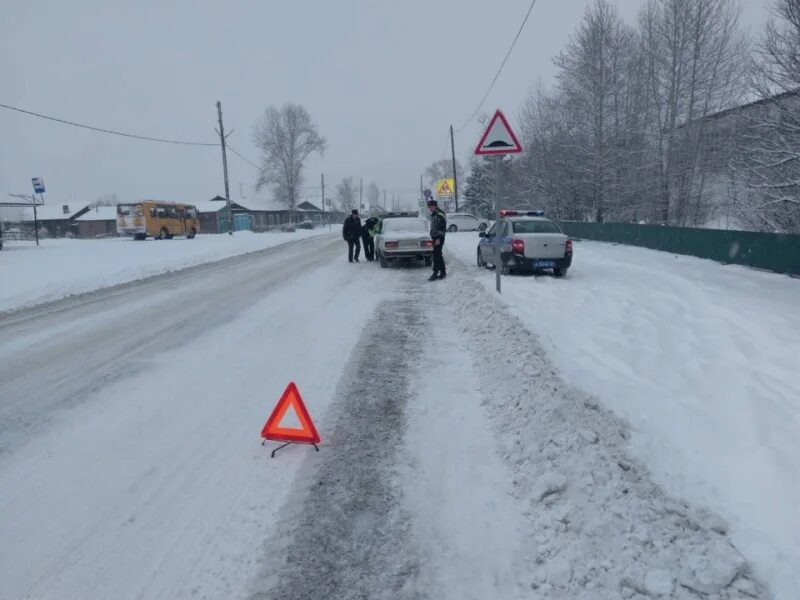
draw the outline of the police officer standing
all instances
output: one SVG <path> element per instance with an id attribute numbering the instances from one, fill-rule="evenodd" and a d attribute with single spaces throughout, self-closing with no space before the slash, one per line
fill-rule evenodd
<path id="1" fill-rule="evenodd" d="M 433 241 L 433 272 L 429 280 L 433 281 L 446 278 L 446 269 L 442 252 L 447 228 L 446 215 L 438 206 L 438 202 L 429 196 L 427 206 L 431 217 L 430 236 Z"/>
<path id="2" fill-rule="evenodd" d="M 362 240 L 364 249 L 364 253 L 368 261 L 373 261 L 375 257 L 374 248 L 374 237 L 376 234 L 377 225 L 379 222 L 379 218 L 371 217 L 366 220 L 362 228 Z"/>
<path id="3" fill-rule="evenodd" d="M 362 234 L 362 226 L 358 211 L 359 210 L 353 209 L 350 216 L 344 221 L 343 228 L 343 239 L 348 243 L 348 256 L 349 262 L 359 262 L 360 246 L 360 241 Z"/>

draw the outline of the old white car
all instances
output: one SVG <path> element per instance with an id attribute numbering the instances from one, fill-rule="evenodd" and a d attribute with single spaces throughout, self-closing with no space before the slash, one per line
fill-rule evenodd
<path id="1" fill-rule="evenodd" d="M 414 216 L 404 217 L 383 218 L 379 232 L 375 239 L 375 250 L 381 267 L 388 267 L 390 262 L 403 260 L 408 261 L 422 261 L 428 266 L 432 264 L 433 248 L 433 243 L 429 235 L 429 225 L 427 220 Z"/>

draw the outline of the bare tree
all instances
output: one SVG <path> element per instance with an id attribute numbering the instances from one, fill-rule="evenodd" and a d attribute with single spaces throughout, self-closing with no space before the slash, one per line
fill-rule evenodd
<path id="1" fill-rule="evenodd" d="M 283 203 L 291 210 L 295 209 L 303 179 L 303 168 L 306 160 L 313 153 L 323 154 L 327 146 L 327 142 L 319 133 L 308 112 L 302 105 L 288 103 L 279 108 L 272 106 L 267 109 L 264 116 L 254 127 L 253 140 L 262 153 L 259 176 L 255 189 L 261 189 L 266 186 L 271 187 L 277 201 Z"/>
<path id="2" fill-rule="evenodd" d="M 698 169 L 704 126 L 678 127 L 739 102 L 743 95 L 747 44 L 739 27 L 740 7 L 731 0 L 649 0 L 639 18 L 648 70 L 648 85 L 652 110 L 650 114 L 650 131 L 654 141 L 658 167 L 658 189 L 657 218 L 662 222 L 690 223 L 691 219 L 690 200 L 693 193 L 696 197 L 695 215 L 699 218 L 699 205 L 703 190 L 702 169 Z"/>
<path id="3" fill-rule="evenodd" d="M 357 191 L 353 177 L 344 177 L 337 186 L 337 199 L 339 207 L 342 211 L 347 211 L 357 207 Z"/>
<path id="4" fill-rule="evenodd" d="M 453 177 L 452 159 L 440 159 L 435 161 L 425 169 L 424 176 L 427 184 L 432 187 L 435 186 L 437 180 L 449 178 Z M 456 171 L 459 182 L 465 181 L 463 168 L 459 161 L 456 161 Z"/>
<path id="5" fill-rule="evenodd" d="M 779 232 L 800 232 L 800 92 L 800 4 L 795 0 L 776 0 L 773 5 L 773 15 L 755 49 L 751 80 L 754 88 L 764 100 L 741 117 L 738 153 L 731 163 L 735 175 L 743 181 L 745 190 L 734 195 L 734 210 L 737 220 L 748 226 Z"/>
<path id="6" fill-rule="evenodd" d="M 368 185 L 366 191 L 366 197 L 370 207 L 375 207 L 379 205 L 380 201 L 380 197 L 381 193 L 378 185 L 376 181 L 371 181 Z"/>
<path id="7" fill-rule="evenodd" d="M 627 164 L 619 150 L 625 148 L 624 139 L 630 128 L 627 98 L 629 86 L 633 80 L 629 75 L 630 63 L 635 62 L 634 50 L 635 32 L 620 19 L 616 9 L 605 0 L 598 0 L 587 9 L 584 18 L 564 49 L 553 61 L 561 70 L 559 77 L 559 90 L 565 104 L 573 115 L 580 122 L 588 143 L 573 148 L 580 179 L 589 184 L 594 215 L 597 221 L 603 221 L 607 204 L 612 203 L 625 183 L 623 167 Z"/>

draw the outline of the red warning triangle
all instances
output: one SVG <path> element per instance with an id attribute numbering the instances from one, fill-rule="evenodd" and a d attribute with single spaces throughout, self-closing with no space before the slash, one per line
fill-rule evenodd
<path id="1" fill-rule="evenodd" d="M 498 109 L 490 121 L 478 144 L 475 149 L 474 154 L 479 155 L 493 155 L 514 154 L 522 152 L 522 148 L 520 142 L 511 128 L 504 114 Z"/>
<path id="2" fill-rule="evenodd" d="M 261 436 L 267 440 L 313 444 L 319 444 L 321 440 L 319 435 L 307 410 L 297 387 L 294 382 L 290 382 L 272 412 L 262 429 Z M 282 426 L 282 422 L 291 406 L 300 424 L 299 428 Z"/>

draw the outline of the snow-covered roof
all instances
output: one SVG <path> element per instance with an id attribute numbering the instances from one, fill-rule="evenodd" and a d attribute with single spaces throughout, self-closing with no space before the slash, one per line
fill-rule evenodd
<path id="1" fill-rule="evenodd" d="M 218 212 L 226 208 L 226 202 L 222 201 L 204 201 L 193 203 L 200 213 L 207 213 Z M 248 211 L 253 210 L 249 205 L 244 205 L 237 201 L 231 200 L 232 209 L 236 210 L 240 208 Z"/>
<path id="2" fill-rule="evenodd" d="M 78 204 L 73 203 L 67 205 L 69 209 L 68 213 L 64 213 L 62 205 L 44 205 L 36 207 L 36 216 L 39 221 L 55 220 L 62 220 L 69 219 L 87 208 L 88 204 L 82 203 Z M 34 209 L 31 207 L 24 207 L 23 221 L 34 221 Z"/>
<path id="3" fill-rule="evenodd" d="M 116 206 L 101 206 L 92 208 L 86 213 L 75 220 L 79 221 L 105 221 L 116 220 L 117 212 Z"/>

